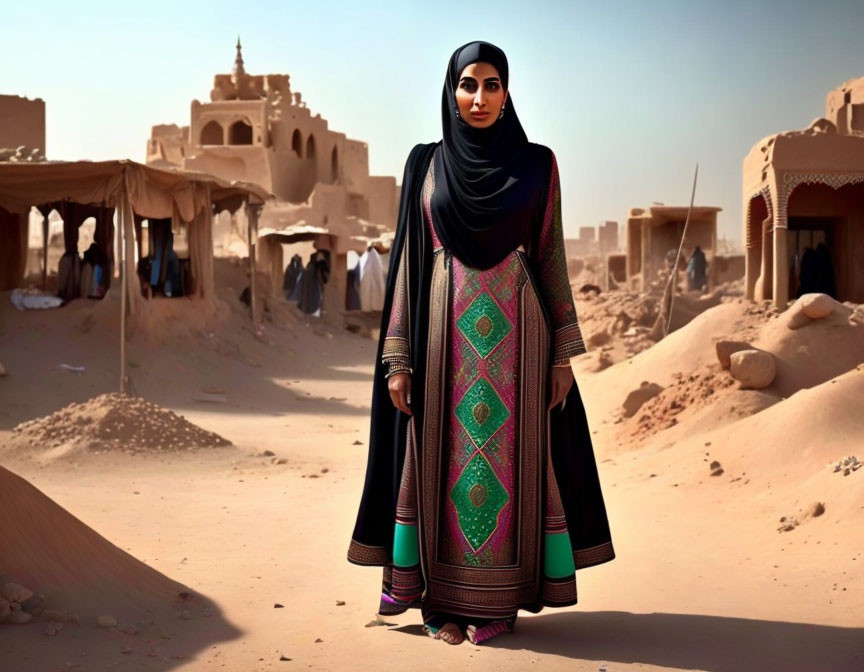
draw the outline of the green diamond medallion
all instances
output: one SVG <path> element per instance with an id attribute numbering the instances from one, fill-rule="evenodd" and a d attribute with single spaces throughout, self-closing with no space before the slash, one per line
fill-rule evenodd
<path id="1" fill-rule="evenodd" d="M 486 357 L 507 335 L 512 329 L 512 325 L 489 293 L 484 291 L 477 296 L 457 320 L 457 327 L 482 358 Z"/>
<path id="2" fill-rule="evenodd" d="M 467 433 L 477 447 L 481 448 L 509 417 L 510 412 L 489 381 L 482 377 L 477 379 L 467 391 L 455 409 L 455 413 Z"/>
<path id="3" fill-rule="evenodd" d="M 498 526 L 498 516 L 509 499 L 509 495 L 486 458 L 482 453 L 478 452 L 466 465 L 450 493 L 450 498 L 456 509 L 460 527 L 467 540 L 475 552 L 488 540 Z"/>

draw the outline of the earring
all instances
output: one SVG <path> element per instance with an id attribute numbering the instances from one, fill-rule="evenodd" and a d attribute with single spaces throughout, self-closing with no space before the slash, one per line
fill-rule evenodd
<path id="1" fill-rule="evenodd" d="M 455 114 L 457 119 L 461 119 L 461 116 L 459 110 L 458 105 L 455 105 L 454 108 Z"/>
<path id="2" fill-rule="evenodd" d="M 503 104 L 499 115 L 499 119 L 503 118 L 505 108 Z"/>

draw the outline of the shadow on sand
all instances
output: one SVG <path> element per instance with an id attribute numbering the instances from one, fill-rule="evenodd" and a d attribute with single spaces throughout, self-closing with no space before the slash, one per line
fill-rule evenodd
<path id="1" fill-rule="evenodd" d="M 502 649 L 531 651 L 585 661 L 653 665 L 673 669 L 718 672 L 850 672 L 864 670 L 864 628 L 849 628 L 811 624 L 699 615 L 660 613 L 639 614 L 615 611 L 559 613 L 519 619 L 514 635 L 505 635 L 483 645 Z M 393 629 L 401 633 L 425 636 L 420 626 L 414 624 Z"/>

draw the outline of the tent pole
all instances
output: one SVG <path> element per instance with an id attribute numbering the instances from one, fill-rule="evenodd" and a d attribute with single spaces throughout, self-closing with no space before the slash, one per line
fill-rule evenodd
<path id="1" fill-rule="evenodd" d="M 256 278 L 255 278 L 257 235 L 258 210 L 257 206 L 251 205 L 247 202 L 246 212 L 247 216 L 247 241 L 249 254 L 250 276 L 250 307 L 252 318 L 253 327 L 257 326 L 256 321 Z"/>
<path id="2" fill-rule="evenodd" d="M 126 323 L 127 265 L 125 239 L 126 212 L 125 201 L 123 206 L 120 210 L 118 220 L 120 230 L 119 235 L 121 253 L 120 272 L 121 302 L 120 336 L 120 394 L 126 394 L 126 362 L 125 349 Z M 124 193 L 124 201 L 128 196 Z"/>
<path id="3" fill-rule="evenodd" d="M 42 288 L 44 292 L 47 288 L 47 269 L 48 247 L 49 223 L 49 217 L 46 213 L 43 217 L 42 227 L 43 239 L 42 262 Z"/>

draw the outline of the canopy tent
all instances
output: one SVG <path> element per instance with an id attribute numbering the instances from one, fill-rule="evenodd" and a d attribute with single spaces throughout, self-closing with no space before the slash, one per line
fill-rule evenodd
<path id="1" fill-rule="evenodd" d="M 4 210 L 2 238 L 16 244 L 3 246 L 9 262 L 5 267 L 13 267 L 19 283 L 24 269 L 18 257 L 24 250 L 17 230 L 26 225 L 26 217 L 32 206 L 38 206 L 45 216 L 53 205 L 64 202 L 117 209 L 117 220 L 126 241 L 128 258 L 133 259 L 134 215 L 147 218 L 172 218 L 189 226 L 190 258 L 194 274 L 198 279 L 195 295 L 204 298 L 213 296 L 211 212 L 225 210 L 236 211 L 244 202 L 255 205 L 263 203 L 270 195 L 260 187 L 247 183 L 229 182 L 207 174 L 180 170 L 155 168 L 129 160 L 96 162 L 0 163 L 0 207 Z M 136 276 L 132 272 L 127 279 L 127 291 L 131 310 L 136 310 L 140 302 Z M 14 280 L 5 277 L 4 289 Z"/>
<path id="2" fill-rule="evenodd" d="M 212 226 L 212 213 L 226 210 L 235 211 L 245 203 L 254 212 L 271 196 L 262 188 L 251 183 L 229 182 L 208 174 L 176 169 L 155 168 L 129 160 L 95 162 L 0 163 L 0 269 L 0 290 L 14 288 L 23 280 L 27 249 L 27 218 L 32 206 L 39 207 L 46 219 L 42 231 L 47 231 L 47 214 L 58 204 L 74 204 L 82 206 L 74 216 L 73 227 L 81 224 L 84 213 L 92 211 L 85 206 L 116 210 L 116 218 L 120 231 L 120 254 L 123 262 L 121 302 L 121 331 L 124 335 L 126 314 L 136 315 L 143 307 L 140 283 L 136 272 L 125 272 L 134 259 L 135 231 L 135 216 L 157 219 L 169 218 L 188 227 L 189 254 L 192 274 L 196 279 L 194 296 L 204 299 L 214 298 Z M 121 338 L 121 391 L 125 384 L 125 338 Z"/>

